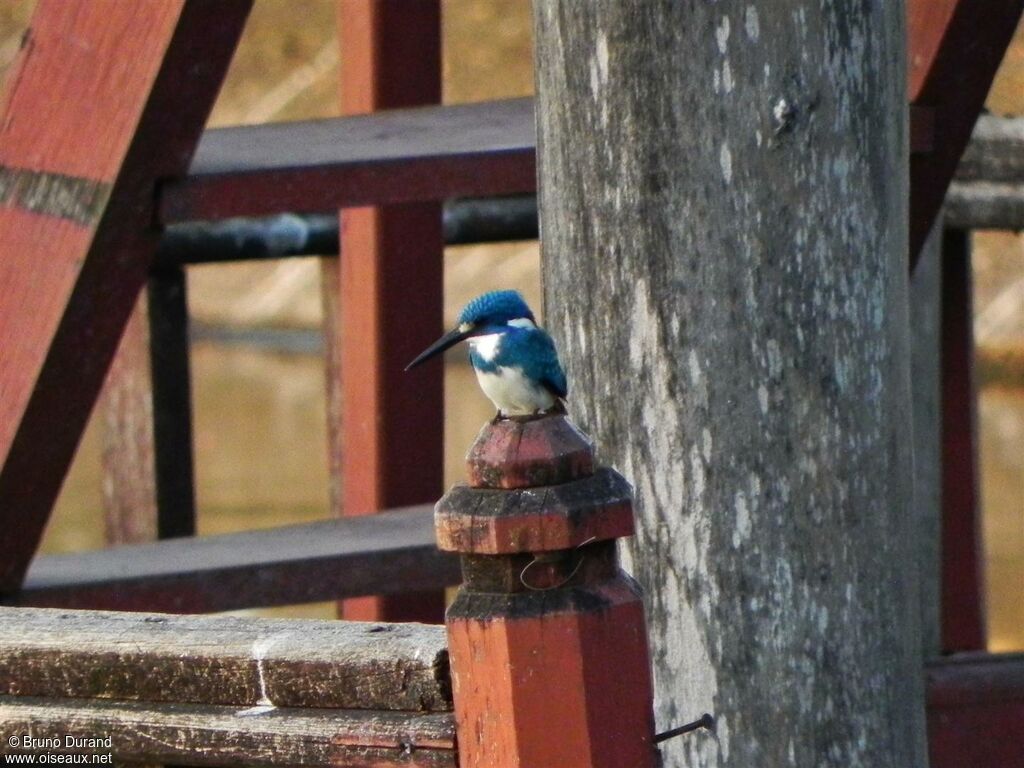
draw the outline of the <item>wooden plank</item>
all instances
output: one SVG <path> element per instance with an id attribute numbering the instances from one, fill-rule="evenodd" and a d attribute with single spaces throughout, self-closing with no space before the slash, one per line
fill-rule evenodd
<path id="1" fill-rule="evenodd" d="M 187 178 L 166 182 L 161 189 L 160 218 L 165 224 L 243 216 L 259 216 L 283 212 L 327 212 L 342 207 L 438 200 L 462 196 L 484 196 L 531 192 L 536 188 L 532 99 L 513 100 L 389 111 L 377 114 L 314 121 L 216 129 L 205 133 Z"/>
<path id="2" fill-rule="evenodd" d="M 913 265 L 934 221 L 988 92 L 995 74 L 1024 10 L 1024 0 L 912 0 L 907 5 L 909 58 L 908 85 L 911 104 L 933 109 L 935 139 L 932 152 L 911 154 L 910 225 L 910 252 Z"/>
<path id="3" fill-rule="evenodd" d="M 942 559 L 941 614 L 942 652 L 978 650 L 985 649 L 984 599 L 981 542 L 978 512 L 978 483 L 976 427 L 977 400 L 973 377 L 974 356 L 970 236 L 968 232 L 947 229 L 943 234 L 941 290 L 941 365 Z"/>
<path id="4" fill-rule="evenodd" d="M 0 132 L 0 346 L 0 530 L 0 593 L 15 592 L 30 560 L 126 322 L 144 281 L 150 259 L 159 239 L 152 208 L 154 180 L 185 170 L 251 4 L 246 0 L 212 4 L 188 0 L 169 0 L 163 3 L 70 3 L 40 0 L 4 101 Z"/>
<path id="5" fill-rule="evenodd" d="M 336 220 L 328 214 L 299 215 L 280 214 L 270 218 L 247 218 L 208 222 L 190 222 L 170 226 L 162 240 L 159 258 L 161 264 L 198 263 L 338 253 L 338 229 Z M 952 225 L 965 229 L 977 227 L 1019 228 L 1022 215 L 1007 219 L 1007 214 L 987 214 L 973 211 L 987 199 L 1001 210 L 1024 197 L 1020 184 L 1024 178 L 1024 119 L 982 115 L 978 120 L 947 197 Z M 448 201 L 444 207 L 445 244 L 455 244 L 530 239 L 537 238 L 536 199 L 531 195 Z M 931 110 L 911 107 L 911 133 L 917 135 L 918 151 L 930 151 L 933 145 L 932 128 L 921 115 Z"/>
<path id="6" fill-rule="evenodd" d="M 1024 117 L 998 117 L 983 114 L 976 123 L 971 138 L 956 170 L 956 180 L 960 182 L 979 181 L 1024 183 Z"/>
<path id="7" fill-rule="evenodd" d="M 5 745 L 11 737 L 51 740 L 54 744 L 109 737 L 111 745 L 72 749 L 37 747 L 24 753 L 111 755 L 114 763 L 139 762 L 204 766 L 345 766 L 349 768 L 387 768 L 391 766 L 415 766 L 421 768 L 455 768 L 454 731 L 450 714 L 416 714 L 372 711 L 271 709 L 241 710 L 235 707 L 0 697 L 0 738 Z"/>
<path id="8" fill-rule="evenodd" d="M 263 606 L 303 603 L 414 589 L 439 589 L 460 582 L 458 564 L 454 557 L 438 552 L 434 543 L 432 507 L 425 506 L 360 518 L 343 519 L 265 530 L 119 547 L 107 550 L 40 557 L 32 565 L 21 593 L 14 598 L 20 605 L 197 613 Z"/>
<path id="9" fill-rule="evenodd" d="M 163 214 L 168 222 L 275 214 L 284 211 L 320 212 L 330 210 L 334 204 L 348 206 L 473 194 L 498 195 L 534 191 L 533 99 L 518 99 L 513 101 L 408 110 L 392 110 L 361 117 L 213 130 L 206 133 L 189 178 L 165 185 Z M 913 152 L 927 154 L 935 148 L 934 109 L 911 104 L 911 128 Z M 471 165 L 479 170 L 481 178 L 468 182 L 472 186 L 489 188 L 474 194 L 453 176 L 435 173 L 450 160 L 454 174 L 462 164 L 467 146 L 481 151 Z M 230 176 L 248 177 L 249 187 L 236 189 L 237 200 L 225 201 L 191 190 L 207 183 L 228 186 Z M 300 182 L 305 148 L 317 142 L 319 159 L 304 166 L 315 174 L 316 192 L 307 193 Z M 262 178 L 262 174 L 293 181 L 293 188 L 283 189 Z M 432 192 L 428 181 L 436 175 L 439 187 Z M 503 154 L 514 155 L 517 160 L 497 159 Z M 356 173 L 361 179 L 346 179 L 349 173 Z M 205 197 L 201 203 L 193 200 L 193 195 Z M 416 187 L 408 186 L 409 179 L 416 179 Z M 379 174 L 371 170 L 380 163 Z M 448 149 L 439 152 L 442 142 Z"/>
<path id="10" fill-rule="evenodd" d="M 338 364 L 329 377 L 329 400 L 339 403 L 340 429 L 332 429 L 332 456 L 341 459 L 332 469 L 340 472 L 340 493 L 334 497 L 334 514 L 365 515 L 385 508 L 435 501 L 443 491 L 444 375 L 440 365 L 412 378 L 403 370 L 411 359 L 443 331 L 443 254 L 442 211 L 439 202 L 344 210 L 341 214 L 340 259 L 335 277 L 339 298 L 337 315 L 325 321 L 339 323 L 338 329 L 325 335 L 340 346 L 334 358 Z M 410 4 L 402 0 L 344 0 L 338 5 L 341 52 L 341 109 L 347 116 L 441 101 L 441 12 L 438 0 Z M 418 592 L 347 600 L 342 607 L 344 617 L 363 620 L 444 621 L 444 592 Z"/>
<path id="11" fill-rule="evenodd" d="M 1024 230 L 1024 183 L 995 183 L 979 182 L 951 183 L 943 208 L 945 222 L 952 228 L 961 230 L 986 229 Z"/>
<path id="12" fill-rule="evenodd" d="M 1024 768 L 1024 742 L 1020 739 L 1024 732 L 1024 654 L 962 654 L 933 661 L 927 665 L 930 765 L 934 768 Z"/>
<path id="13" fill-rule="evenodd" d="M 245 706 L 340 708 L 416 711 L 450 711 L 452 706 L 444 630 L 422 624 L 385 624 L 221 616 L 213 617 L 6 607 L 0 610 L 0 694 L 56 698 L 88 698 Z"/>
<path id="14" fill-rule="evenodd" d="M 965 230 L 974 229 L 1024 229 L 1024 118 L 1001 118 L 983 114 L 978 120 L 969 143 L 958 166 L 954 181 L 950 186 L 944 205 L 945 219 L 952 228 Z"/>

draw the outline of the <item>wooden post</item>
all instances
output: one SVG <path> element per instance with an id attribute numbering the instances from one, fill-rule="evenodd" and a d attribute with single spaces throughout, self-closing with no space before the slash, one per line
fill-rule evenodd
<path id="1" fill-rule="evenodd" d="M 978 486 L 976 436 L 976 395 L 973 378 L 974 356 L 970 233 L 962 230 L 945 230 L 942 244 L 941 367 L 942 395 L 942 651 L 947 652 L 985 649 L 984 601 L 982 584 L 981 539 L 977 512 Z"/>
<path id="2" fill-rule="evenodd" d="M 157 508 L 154 454 L 153 403 L 150 364 L 150 345 L 148 301 L 144 294 L 138 302 L 128 321 L 105 381 L 99 404 L 103 414 L 102 490 L 105 522 L 105 540 L 107 544 L 127 544 L 151 541 L 157 538 Z"/>
<path id="3" fill-rule="evenodd" d="M 336 345 L 329 352 L 328 387 L 333 504 L 337 514 L 358 515 L 435 500 L 443 489 L 443 371 L 438 367 L 413 381 L 402 372 L 405 365 L 443 329 L 443 244 L 441 207 L 438 202 L 346 210 L 341 215 L 340 260 L 325 264 L 324 281 L 339 292 L 339 301 L 326 300 L 325 307 L 340 320 L 340 330 L 329 328 L 326 337 Z M 438 0 L 342 0 L 339 5 L 342 77 L 342 111 L 347 115 L 441 101 L 440 8 Z M 445 594 L 434 592 L 350 599 L 344 603 L 343 615 L 351 620 L 442 621 Z M 339 321 L 328 315 L 328 326 Z"/>
<path id="4" fill-rule="evenodd" d="M 618 566 L 615 540 L 634 531 L 630 487 L 620 475 L 607 467 L 595 470 L 591 443 L 562 415 L 526 421 L 505 420 L 485 426 L 468 457 L 470 485 L 457 486 L 438 502 L 435 515 L 440 549 L 461 553 L 464 583 L 446 616 L 461 768 L 574 767 L 647 768 L 659 764 L 653 741 L 652 692 L 643 607 L 638 587 Z"/>
<path id="5" fill-rule="evenodd" d="M 196 516 L 192 427 L 192 397 L 186 273 L 182 266 L 157 268 L 150 273 L 146 292 L 149 314 L 150 363 L 153 392 L 153 430 L 157 509 L 157 535 L 160 539 L 194 536 L 196 532 Z"/>
<path id="6" fill-rule="evenodd" d="M 824 4 L 795 0 L 701 3 L 552 0 L 535 4 L 541 228 L 546 317 L 567 367 L 572 413 L 637 489 L 638 531 L 629 548 L 634 572 L 648 594 L 659 726 L 709 711 L 717 717 L 717 737 L 668 741 L 666 765 L 923 766 L 926 760 L 918 619 L 913 589 L 911 423 L 907 294 L 907 139 L 904 8 L 901 3 Z"/>
<path id="7" fill-rule="evenodd" d="M 128 322 L 106 380 L 101 401 L 104 415 L 103 456 L 103 491 L 107 543 L 120 545 L 196 534 L 193 458 L 190 361 L 185 273 L 183 267 L 171 265 L 155 269 Z"/>

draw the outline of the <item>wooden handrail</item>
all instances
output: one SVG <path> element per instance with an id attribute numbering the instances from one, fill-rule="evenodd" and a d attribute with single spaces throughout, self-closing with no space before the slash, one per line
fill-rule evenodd
<path id="1" fill-rule="evenodd" d="M 323 120 L 215 129 L 203 134 L 190 170 L 184 178 L 166 181 L 161 187 L 159 213 L 164 224 L 239 216 L 257 216 L 283 212 L 325 212 L 345 207 L 447 199 L 451 197 L 501 195 L 534 191 L 536 180 L 532 99 L 514 99 L 473 104 L 393 110 L 366 115 Z"/>
<path id="2" fill-rule="evenodd" d="M 459 583 L 458 559 L 436 550 L 431 509 L 426 505 L 359 518 L 339 519 L 273 529 L 122 546 L 104 550 L 38 557 L 31 566 L 21 593 L 10 599 L 19 605 L 120 610 L 142 610 L 178 613 L 201 613 L 264 606 L 304 603 L 425 588 L 442 588 Z"/>
<path id="3" fill-rule="evenodd" d="M 455 752 L 450 679 L 444 629 L 438 626 L 220 617 L 181 617 L 152 614 L 0 608 L 0 737 L 4 754 L 109 754 L 115 762 L 156 762 L 189 765 L 390 765 L 455 766 Z"/>

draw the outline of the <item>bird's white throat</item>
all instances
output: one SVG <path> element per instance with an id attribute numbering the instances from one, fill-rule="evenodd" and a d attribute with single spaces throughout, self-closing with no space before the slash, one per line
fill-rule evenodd
<path id="1" fill-rule="evenodd" d="M 495 333 L 474 337 L 468 340 L 475 352 L 487 362 L 493 361 L 498 352 L 502 335 L 501 333 Z"/>

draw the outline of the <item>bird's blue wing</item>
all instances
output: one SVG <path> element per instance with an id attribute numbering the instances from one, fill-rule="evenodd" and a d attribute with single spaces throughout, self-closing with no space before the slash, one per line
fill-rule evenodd
<path id="1" fill-rule="evenodd" d="M 514 333 L 510 341 L 518 347 L 515 357 L 520 362 L 526 376 L 539 382 L 560 398 L 567 397 L 567 382 L 551 337 L 541 329 L 537 328 Z"/>

